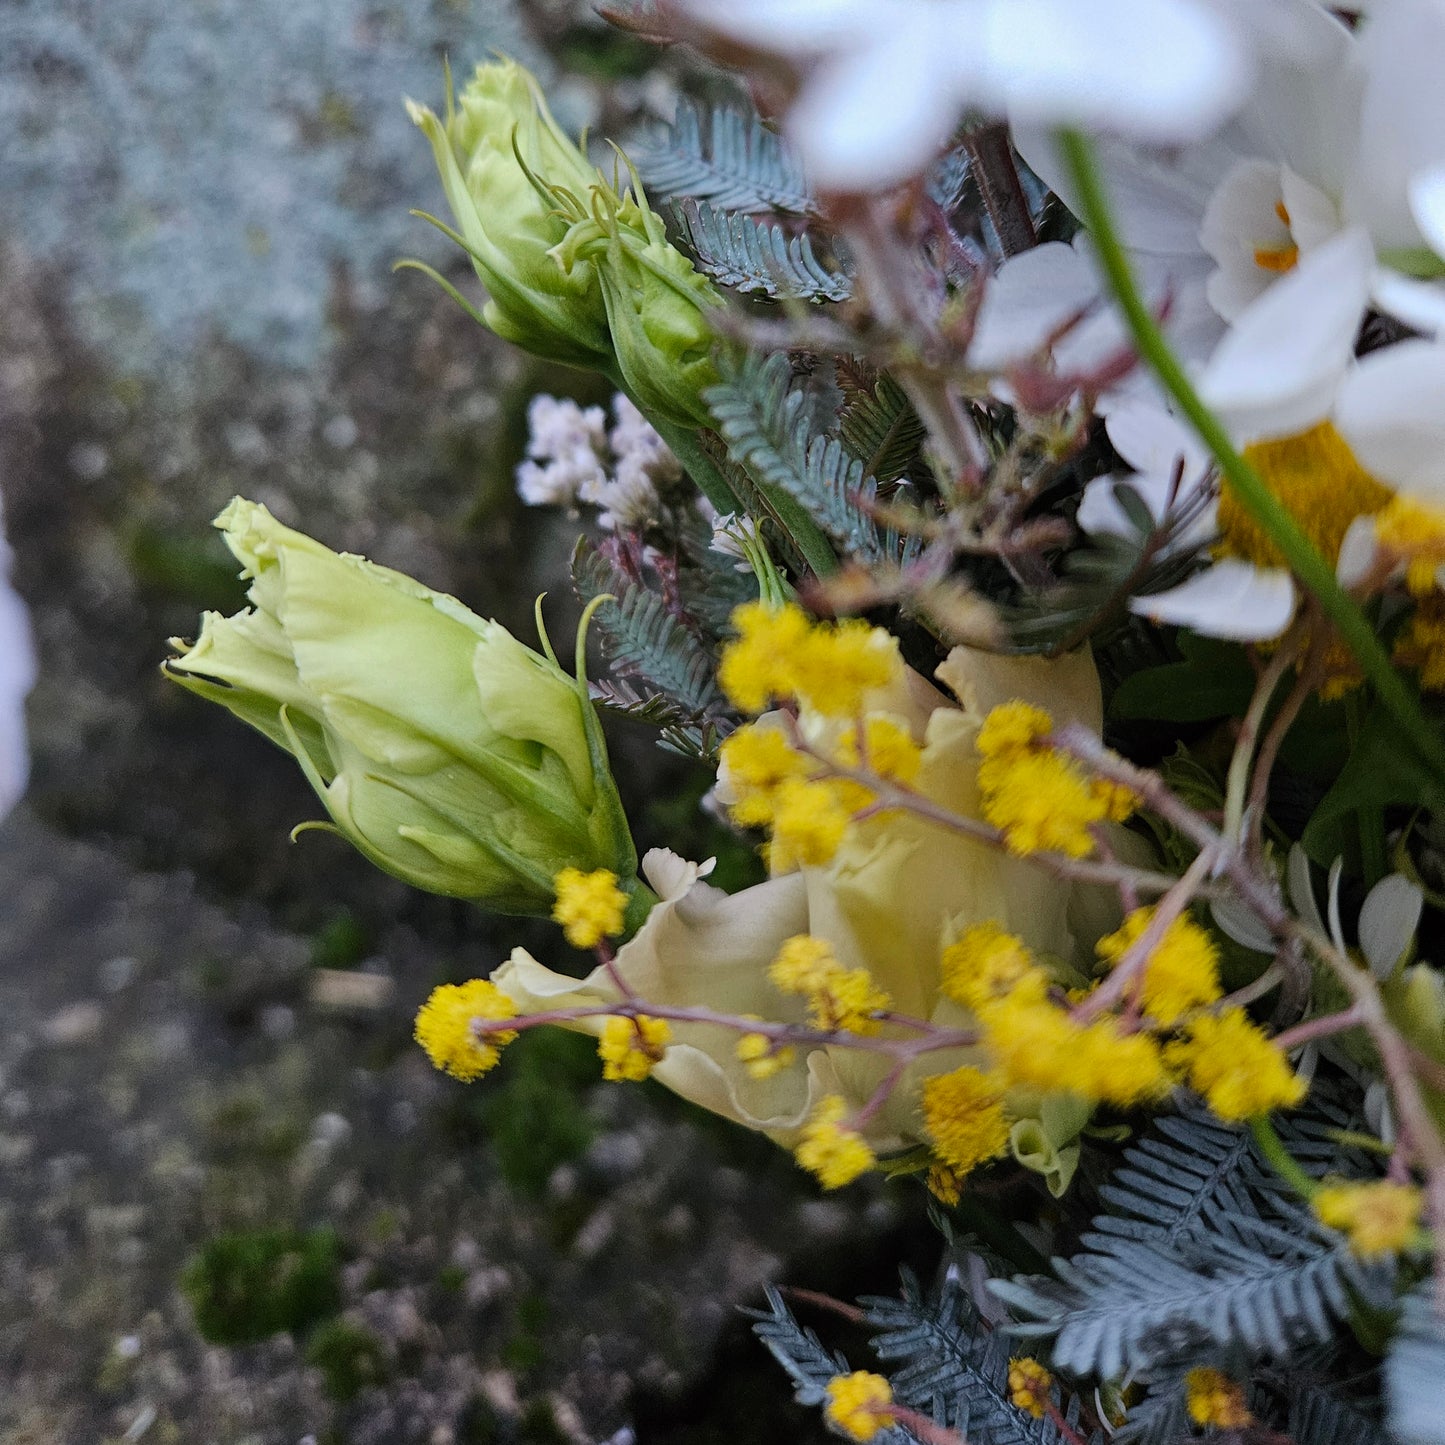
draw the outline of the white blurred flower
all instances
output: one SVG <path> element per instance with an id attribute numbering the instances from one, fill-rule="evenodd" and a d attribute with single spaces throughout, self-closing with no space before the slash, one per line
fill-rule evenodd
<path id="1" fill-rule="evenodd" d="M 1255 85 L 1237 114 L 1204 143 L 1166 152 L 1118 138 L 1099 142 L 1099 162 L 1125 243 L 1149 288 L 1167 286 L 1175 307 L 1173 342 L 1186 359 L 1203 359 L 1228 323 L 1310 252 L 1346 227 L 1360 227 L 1371 237 L 1381 262 L 1371 281 L 1375 306 L 1428 333 L 1445 329 L 1445 290 L 1402 270 L 1442 273 L 1417 253 L 1424 246 L 1445 257 L 1445 0 L 1394 0 L 1373 8 L 1356 34 L 1312 0 L 1274 0 L 1270 6 L 1238 7 L 1234 13 L 1256 56 Z M 1046 132 L 1028 130 L 1016 136 L 1020 149 L 1040 176 L 1072 206 L 1078 198 Z"/>
<path id="2" fill-rule="evenodd" d="M 1354 359 L 1354 342 L 1368 302 L 1373 266 L 1372 246 L 1361 230 L 1343 232 L 1304 258 L 1290 274 L 1248 306 L 1201 371 L 1198 388 L 1271 491 L 1330 563 L 1337 565 L 1353 528 L 1385 507 L 1394 492 L 1435 507 L 1445 506 L 1445 346 L 1417 340 Z M 1157 621 L 1185 625 L 1204 635 L 1259 641 L 1280 635 L 1294 614 L 1295 583 L 1269 540 L 1225 486 L 1215 516 L 1220 536 L 1214 564 L 1178 587 L 1132 600 L 1130 607 Z M 1168 453 L 1168 420 L 1153 419 L 1155 461 L 1140 468 L 1158 479 L 1157 455 Z M 1157 494 L 1157 480 L 1140 487 L 1142 496 Z"/>
<path id="3" fill-rule="evenodd" d="M 11 552 L 5 538 L 3 523 L 3 508 L 0 508 L 0 817 L 7 813 L 23 793 L 28 779 L 29 763 L 25 724 L 24 701 L 36 678 L 36 662 L 27 609 L 9 582 Z"/>
<path id="4" fill-rule="evenodd" d="M 1229 23 L 1201 0 L 678 0 L 679 6 L 708 32 L 751 49 L 784 58 L 800 74 L 801 86 L 783 125 L 814 181 L 825 190 L 861 192 L 888 188 L 925 170 L 967 109 L 1044 125 L 1080 125 L 1168 144 L 1196 140 L 1217 125 L 1243 97 L 1248 67 Z"/>

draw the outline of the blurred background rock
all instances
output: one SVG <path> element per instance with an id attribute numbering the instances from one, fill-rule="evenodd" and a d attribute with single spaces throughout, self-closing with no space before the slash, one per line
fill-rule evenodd
<path id="1" fill-rule="evenodd" d="M 317 807 L 294 765 L 256 736 L 159 679 L 166 636 L 193 634 L 202 608 L 235 609 L 243 594 L 209 519 L 238 491 L 335 547 L 362 552 L 459 596 L 529 639 L 533 595 L 550 589 L 562 615 L 573 524 L 518 508 L 510 483 L 534 390 L 603 398 L 582 376 L 545 372 L 477 328 L 422 276 L 390 272 L 396 257 L 415 254 L 471 286 L 466 263 L 408 208 L 441 206 L 430 155 L 400 106 L 403 94 L 436 101 L 445 55 L 459 74 L 498 47 L 536 67 L 564 124 L 617 135 L 672 104 L 667 62 L 609 30 L 573 0 L 5 0 L 0 14 L 0 489 L 43 664 L 31 709 L 35 777 L 27 804 L 0 831 L 0 1440 L 245 1442 L 582 1441 L 636 1426 L 645 1440 L 797 1437 L 806 1419 L 739 1331 L 733 1308 L 783 1272 L 825 1281 L 859 1230 L 896 1227 L 895 1204 L 866 1189 L 822 1200 L 777 1151 L 701 1121 L 650 1089 L 597 1088 L 590 1047 L 568 1036 L 524 1041 L 489 1082 L 468 1091 L 432 1073 L 408 1039 L 414 1007 L 435 982 L 489 970 L 514 943 L 555 950 L 553 933 L 408 892 L 323 835 L 285 840 Z M 641 841 L 706 849 L 693 804 L 705 781 L 668 765 L 643 736 L 621 736 L 616 757 Z M 721 1391 L 708 1385 L 721 1350 L 738 1350 Z"/>

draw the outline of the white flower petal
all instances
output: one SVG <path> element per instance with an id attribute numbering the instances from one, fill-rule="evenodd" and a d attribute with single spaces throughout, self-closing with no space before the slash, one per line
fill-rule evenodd
<path id="1" fill-rule="evenodd" d="M 1336 857 L 1330 868 L 1327 883 L 1327 914 L 1330 936 L 1336 947 L 1342 953 L 1346 953 L 1346 946 L 1343 936 L 1339 904 L 1339 889 L 1343 871 L 1343 857 Z"/>
<path id="2" fill-rule="evenodd" d="M 1302 252 L 1311 252 L 1340 231 L 1342 223 L 1338 205 L 1326 192 L 1297 174 L 1289 165 L 1281 167 L 1281 198 L 1289 217 L 1289 229 Z"/>
<path id="3" fill-rule="evenodd" d="M 1258 247 L 1277 247 L 1291 243 L 1290 227 L 1278 214 L 1276 207 L 1282 200 L 1281 165 L 1267 158 L 1251 157 L 1238 160 L 1212 194 L 1200 222 L 1199 243 L 1223 267 L 1244 260 L 1254 269 L 1253 252 Z"/>
<path id="4" fill-rule="evenodd" d="M 925 170 L 946 141 L 959 115 L 956 87 L 967 68 L 968 37 L 949 33 L 943 6 L 913 7 L 900 12 L 898 25 L 873 37 L 871 43 L 848 49 L 819 64 L 788 115 L 785 127 L 814 183 L 824 190 L 860 192 L 889 188 Z"/>
<path id="5" fill-rule="evenodd" d="M 1336 576 L 1341 585 L 1348 589 L 1358 584 L 1373 568 L 1378 551 L 1377 532 L 1373 516 L 1358 516 L 1350 523 L 1342 541 L 1336 565 Z"/>
<path id="6" fill-rule="evenodd" d="M 1199 391 L 1241 441 L 1292 435 L 1327 417 L 1337 385 L 1351 361 L 1356 334 L 1368 300 L 1374 253 L 1366 233 L 1355 229 L 1333 238 L 1308 256 L 1243 312 L 1209 360 L 1199 381 Z"/>
<path id="7" fill-rule="evenodd" d="M 905 0 L 680 0 L 681 8 L 700 25 L 717 34 L 759 50 L 801 58 L 848 46 L 866 44 L 881 26 L 889 23 L 892 13 L 908 8 Z"/>
<path id="8" fill-rule="evenodd" d="M 1335 412 L 1335 424 L 1363 466 L 1385 484 L 1438 504 L 1445 502 L 1445 345 L 1414 339 L 1371 353 L 1363 359 L 1341 384 Z"/>
<path id="9" fill-rule="evenodd" d="M 1345 195 L 1345 212 L 1351 221 L 1367 225 L 1382 249 L 1418 246 L 1424 238 L 1412 205 L 1411 182 L 1445 164 L 1445 88 L 1441 74 L 1441 58 L 1445 53 L 1445 7 L 1436 0 L 1390 0 L 1373 8 L 1361 32 L 1359 51 L 1365 75 L 1355 160 Z"/>
<path id="10" fill-rule="evenodd" d="M 969 364 L 981 370 L 998 370 L 1019 363 L 1039 351 L 1053 332 L 1100 299 L 1099 285 L 1090 262 L 1071 245 L 1050 241 L 1006 260 L 986 283 L 968 355 Z"/>
<path id="11" fill-rule="evenodd" d="M 710 875 L 716 866 L 716 858 L 709 858 L 700 864 L 688 861 L 668 848 L 652 848 L 643 857 L 641 866 L 644 877 L 663 902 L 679 898 L 688 892 L 694 883 Z"/>
<path id="12" fill-rule="evenodd" d="M 1284 631 L 1293 615 L 1295 596 L 1292 580 L 1286 571 L 1260 569 L 1234 559 L 1224 559 L 1176 587 L 1163 592 L 1131 599 L 1130 609 L 1157 622 L 1184 625 L 1202 635 L 1249 641 L 1272 640 Z"/>
<path id="13" fill-rule="evenodd" d="M 1228 897 L 1214 900 L 1210 905 L 1212 919 L 1222 932 L 1233 941 L 1256 952 L 1272 953 L 1275 946 L 1273 936 L 1252 910 L 1238 898 Z"/>
<path id="14" fill-rule="evenodd" d="M 1445 334 L 1445 287 L 1439 283 L 1421 280 L 1381 267 L 1376 270 L 1372 286 L 1372 301 L 1378 309 L 1425 335 L 1435 337 Z"/>
<path id="15" fill-rule="evenodd" d="M 1362 906 L 1359 921 L 1360 946 L 1375 977 L 1387 979 L 1413 939 L 1423 911 L 1423 893 L 1417 885 L 1402 874 L 1390 874 L 1371 889 Z"/>
<path id="16" fill-rule="evenodd" d="M 1132 403 L 1115 408 L 1107 418 L 1106 429 L 1110 442 L 1122 458 L 1138 472 L 1171 475 L 1182 457 L 1186 481 L 1195 476 L 1210 463 L 1210 454 L 1193 432 L 1167 410 L 1138 403 Z"/>
<path id="17" fill-rule="evenodd" d="M 1438 256 L 1445 257 L 1445 164 L 1420 171 L 1411 178 L 1408 187 L 1408 199 L 1412 215 L 1425 241 Z"/>
<path id="18" fill-rule="evenodd" d="M 1225 118 L 1244 98 L 1250 74 L 1247 58 L 1231 27 L 1209 9 L 1190 0 L 979 0 L 986 83 L 976 102 L 1024 122 L 1083 124 L 1163 143 L 1199 139 Z"/>

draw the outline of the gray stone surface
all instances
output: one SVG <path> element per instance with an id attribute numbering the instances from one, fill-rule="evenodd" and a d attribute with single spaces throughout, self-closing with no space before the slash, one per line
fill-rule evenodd
<path id="1" fill-rule="evenodd" d="M 399 929 L 365 968 L 396 985 L 382 1007 L 343 1013 L 315 1002 L 308 941 L 204 901 L 188 875 L 134 874 L 102 848 L 62 838 L 22 809 L 0 832 L 0 1170 L 0 1372 L 0 1439 L 16 1442 L 146 1439 L 287 1445 L 307 1435 L 358 1442 L 462 1441 L 479 1416 L 513 1421 L 549 1411 L 562 1438 L 600 1439 L 625 1422 L 634 1390 L 672 1394 L 696 1380 L 734 1306 L 749 1301 L 800 1247 L 828 1247 L 859 1226 L 857 1197 L 821 1230 L 780 1156 L 724 1164 L 709 1136 L 641 1090 L 596 1086 L 585 1097 L 595 1136 L 585 1154 L 555 1169 L 540 1198 L 522 1197 L 500 1177 L 467 1110 L 479 1095 L 432 1072 L 406 1035 L 428 971 L 427 940 Z M 339 1403 L 290 1335 L 235 1350 L 210 1348 L 197 1336 L 177 1276 L 200 1242 L 224 1230 L 330 1225 L 343 1241 L 341 1317 L 376 1339 L 385 1379 Z"/>
<path id="2" fill-rule="evenodd" d="M 573 527 L 519 511 L 509 481 L 528 395 L 587 382 L 539 370 L 477 329 L 425 279 L 388 270 L 397 254 L 426 255 L 468 285 L 467 268 L 408 209 L 441 205 L 428 153 L 399 106 L 405 92 L 436 101 L 444 50 L 459 69 L 500 43 L 541 59 L 540 36 L 578 65 L 630 66 L 575 0 L 187 0 L 9 0 L 0 13 L 0 481 L 43 662 L 31 712 L 36 770 L 28 806 L 0 828 L 0 1442 L 136 1440 L 234 1445 L 600 1438 L 626 1421 L 637 1389 L 664 1396 L 697 1382 L 730 1311 L 800 1252 L 849 1237 L 863 1204 L 817 1213 L 783 1156 L 737 1147 L 646 1090 L 612 1087 L 523 1094 L 521 1136 L 571 1108 L 591 1143 L 528 1192 L 502 1169 L 485 1082 L 469 1091 L 433 1073 L 408 1038 L 411 1014 L 432 983 L 488 970 L 513 942 L 555 948 L 550 927 L 492 920 L 385 880 L 331 838 L 286 834 L 318 809 L 293 764 L 235 723 L 159 679 L 165 637 L 193 633 L 200 609 L 236 607 L 241 594 L 208 521 L 235 491 L 263 500 L 286 520 L 452 591 L 527 635 L 535 591 L 561 592 Z M 177 1283 L 186 1260 L 222 1230 L 334 1226 L 343 1245 L 341 1319 L 377 1343 L 383 1381 L 340 1403 L 290 1335 L 231 1350 L 204 1344 Z M 609 81 L 610 115 L 595 76 L 557 87 L 568 120 L 618 122 L 666 84 Z M 625 792 L 638 800 L 671 793 L 644 738 L 620 739 Z"/>

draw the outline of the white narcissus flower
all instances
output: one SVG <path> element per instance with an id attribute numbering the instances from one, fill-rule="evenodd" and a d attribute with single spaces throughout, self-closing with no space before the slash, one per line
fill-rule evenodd
<path id="1" fill-rule="evenodd" d="M 1435 508 L 1445 507 L 1445 345 L 1415 340 L 1354 359 L 1354 342 L 1367 305 L 1374 263 L 1371 243 L 1360 230 L 1349 230 L 1329 241 L 1247 308 L 1206 364 L 1198 380 L 1199 393 L 1218 415 L 1259 475 L 1330 564 L 1338 564 L 1347 541 L 1396 494 Z M 1259 640 L 1279 635 L 1292 617 L 1296 586 L 1272 543 L 1224 485 L 1216 517 L 1220 537 L 1213 566 L 1172 590 L 1134 599 L 1130 606 L 1157 621 L 1188 625 L 1204 635 Z"/>
<path id="2" fill-rule="evenodd" d="M 1247 84 L 1247 64 L 1229 23 L 1199 0 L 678 0 L 678 7 L 707 32 L 752 49 L 784 58 L 801 74 L 800 89 L 783 125 L 813 179 L 824 191 L 863 192 L 886 189 L 924 171 L 968 108 L 1028 123 L 1096 127 L 1167 145 L 1190 141 L 1208 133 L 1240 100 Z"/>
<path id="3" fill-rule="evenodd" d="M 1102 139 L 1097 148 L 1103 179 L 1136 268 L 1152 290 L 1166 285 L 1182 320 L 1174 344 L 1187 359 L 1203 359 L 1223 328 L 1300 260 L 1346 226 L 1363 228 L 1381 260 L 1371 283 L 1375 306 L 1426 332 L 1445 331 L 1445 290 L 1422 278 L 1445 272 L 1445 267 L 1445 139 L 1445 0 L 1395 0 L 1373 8 L 1355 34 L 1312 0 L 1277 0 L 1234 12 L 1256 55 L 1255 85 L 1236 115 L 1204 143 L 1166 152 L 1122 138 Z M 1077 196 L 1047 132 L 1025 131 L 1016 136 L 1020 149 L 1040 176 L 1076 210 Z"/>
<path id="4" fill-rule="evenodd" d="M 990 920 L 1019 935 L 1041 956 L 1088 968 L 1094 942 L 1118 923 L 1117 904 L 1109 889 L 1055 880 L 1034 865 L 896 809 L 854 825 L 831 863 L 785 874 L 730 896 L 681 871 L 671 856 L 648 855 L 643 870 L 661 899 L 637 935 L 617 952 L 615 967 L 640 998 L 655 1005 L 694 1006 L 796 1024 L 805 1020 L 804 1004 L 769 984 L 767 969 L 787 939 L 806 932 L 827 941 L 845 967 L 866 969 L 899 1012 L 947 1027 L 966 1027 L 971 1016 L 940 992 L 940 953 L 965 927 Z M 961 704 L 956 706 L 915 673 L 869 705 L 908 725 L 924 751 L 916 787 L 930 799 L 967 817 L 980 816 L 975 737 L 989 709 L 1017 696 L 1047 706 L 1057 721 L 1099 727 L 1101 706 L 1097 673 L 1085 652 L 1054 660 L 996 656 L 958 647 L 938 670 Z M 821 1098 L 840 1094 L 854 1110 L 862 1107 L 888 1072 L 890 1060 L 880 1054 L 836 1047 L 799 1048 L 793 1061 L 771 1077 L 758 1080 L 736 1057 L 737 1032 L 715 1025 L 673 1023 L 671 1044 L 652 1076 L 691 1101 L 790 1145 Z M 613 1003 L 620 995 L 609 970 L 601 966 L 582 980 L 552 971 L 518 948 L 492 981 L 525 1012 Z M 1061 1191 L 1074 1167 L 1082 1112 L 1068 1110 L 1072 1132 L 1059 1133 L 1061 1114 L 1033 1095 L 1018 1110 L 1015 1156 Z M 971 1049 L 929 1054 L 908 1069 L 886 1104 L 869 1118 L 865 1137 L 880 1154 L 923 1142 L 917 1092 L 921 1078 L 970 1062 Z M 598 1035 L 603 1018 L 579 1019 L 573 1027 Z M 1040 1152 L 1040 1130 L 1051 1133 L 1051 1150 Z"/>
<path id="5" fill-rule="evenodd" d="M 36 678 L 36 663 L 27 609 L 9 582 L 11 553 L 4 534 L 3 512 L 0 508 L 0 818 L 6 814 L 23 793 L 28 779 L 29 763 L 25 723 L 24 702 Z"/>

